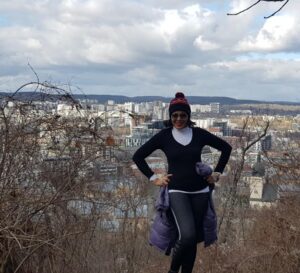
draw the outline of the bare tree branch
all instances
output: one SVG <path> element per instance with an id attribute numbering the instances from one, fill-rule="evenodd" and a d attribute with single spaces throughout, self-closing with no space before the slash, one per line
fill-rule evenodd
<path id="1" fill-rule="evenodd" d="M 227 241 L 230 235 L 232 228 L 232 221 L 234 217 L 236 200 L 237 200 L 238 187 L 242 174 L 244 167 L 247 151 L 248 153 L 249 149 L 266 136 L 270 126 L 270 122 L 266 121 L 262 126 L 262 130 L 257 132 L 257 136 L 250 141 L 250 136 L 248 136 L 247 131 L 249 125 L 250 117 L 248 116 L 245 120 L 243 124 L 241 138 L 240 136 L 241 153 L 240 158 L 238 162 L 237 168 L 233 171 L 233 179 L 231 187 L 224 206 L 224 211 L 219 223 L 219 231 L 223 223 L 223 219 L 228 210 L 228 216 L 226 220 L 224 236 L 222 241 L 225 242 Z M 242 138 L 245 137 L 249 140 L 244 144 L 243 144 Z"/>
<path id="2" fill-rule="evenodd" d="M 290 1 L 288 0 L 258 0 L 258 1 L 246 8 L 238 12 L 234 13 L 227 13 L 227 15 L 238 15 L 246 11 L 247 11 L 256 5 L 263 1 L 266 2 L 281 2 L 285 1 L 285 3 L 276 11 L 270 15 L 263 18 L 267 19 L 275 15 L 283 9 L 285 5 Z"/>
<path id="3" fill-rule="evenodd" d="M 282 10 L 285 5 L 289 2 L 289 0 L 285 0 L 287 1 L 276 11 L 272 14 L 263 18 L 267 19 L 275 15 Z"/>
<path id="4" fill-rule="evenodd" d="M 258 0 L 258 1 L 248 7 L 243 10 L 240 11 L 236 13 L 227 13 L 227 15 L 238 15 L 250 9 L 254 6 L 258 4 L 258 3 L 262 1 L 260 0 Z"/>
<path id="5" fill-rule="evenodd" d="M 255 143 L 259 142 L 261 139 L 265 137 L 270 126 L 270 122 L 268 121 L 267 121 L 263 129 L 263 131 L 260 135 L 256 136 L 258 137 L 256 138 L 245 147 L 243 149 L 246 153 L 254 144 L 255 146 Z"/>

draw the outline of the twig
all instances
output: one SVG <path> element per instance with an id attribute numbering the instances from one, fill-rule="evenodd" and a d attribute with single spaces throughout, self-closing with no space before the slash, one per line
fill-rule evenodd
<path id="1" fill-rule="evenodd" d="M 31 65 L 30 64 L 28 61 L 28 65 L 29 67 L 35 75 L 37 80 L 37 84 L 38 83 L 35 90 L 33 91 L 36 92 L 39 86 L 40 81 L 38 75 Z"/>
<path id="2" fill-rule="evenodd" d="M 12 234 L 10 235 L 14 238 L 12 239 L 16 239 L 15 240 L 19 246 L 20 250 L 21 249 L 23 248 L 20 242 L 14 233 L 9 230 L 6 231 L 10 234 Z"/>
<path id="3" fill-rule="evenodd" d="M 250 9 L 262 1 L 269 2 L 281 2 L 285 1 L 285 0 L 258 0 L 258 1 L 246 8 L 238 12 L 234 13 L 227 13 L 227 15 L 238 15 Z M 283 9 L 285 5 L 290 1 L 288 0 L 286 0 L 286 1 L 279 9 L 270 15 L 269 16 L 265 16 L 264 19 L 267 19 L 275 15 Z"/>
<path id="4" fill-rule="evenodd" d="M 248 150 L 249 150 L 252 146 L 264 137 L 265 137 L 269 128 L 270 124 L 270 122 L 268 121 L 265 126 L 262 134 L 261 134 L 255 139 L 251 142 L 244 148 L 246 152 Z"/>
<path id="5" fill-rule="evenodd" d="M 276 11 L 272 14 L 268 16 L 264 17 L 264 19 L 267 19 L 275 15 L 282 10 L 285 5 L 289 2 L 289 0 L 285 0 L 287 1 Z"/>
<path id="6" fill-rule="evenodd" d="M 245 9 L 236 13 L 227 13 L 227 15 L 238 15 L 250 9 L 254 6 L 258 4 L 258 3 L 262 1 L 260 0 L 259 0 L 253 4 Z"/>
<path id="7" fill-rule="evenodd" d="M 53 238 L 48 240 L 47 240 L 43 242 L 36 247 L 29 253 L 23 259 L 19 264 L 15 270 L 14 273 L 18 272 L 21 267 L 27 259 L 31 256 L 41 247 L 45 245 L 49 245 L 50 242 L 56 239 L 57 238 Z M 85 233 L 87 231 L 78 231 L 80 232 L 76 232 L 67 234 L 57 239 L 59 240 L 63 239 L 67 237 L 79 234 Z M 50 244 L 50 245 L 55 246 L 55 245 Z M 60 251 L 61 249 L 57 247 Z"/>

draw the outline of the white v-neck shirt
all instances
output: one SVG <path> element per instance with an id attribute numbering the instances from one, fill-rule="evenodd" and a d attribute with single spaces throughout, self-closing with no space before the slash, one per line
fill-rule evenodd
<path id="1" fill-rule="evenodd" d="M 191 127 L 187 127 L 180 129 L 174 128 L 173 126 L 172 133 L 172 134 L 175 140 L 179 143 L 184 146 L 188 145 L 191 141 L 193 136 L 193 132 Z"/>
<path id="2" fill-rule="evenodd" d="M 176 141 L 181 144 L 181 145 L 186 146 L 190 143 L 191 143 L 193 135 L 193 131 L 192 128 L 187 126 L 187 127 L 180 129 L 174 128 L 173 126 L 172 133 L 172 134 L 175 140 Z M 189 192 L 177 190 L 169 190 L 169 193 L 175 192 L 179 192 L 191 194 L 204 193 L 209 192 L 209 188 L 207 185 L 207 187 L 199 191 L 193 192 Z M 150 181 L 152 181 L 156 179 L 157 177 L 157 175 L 155 174 L 151 176 Z"/>

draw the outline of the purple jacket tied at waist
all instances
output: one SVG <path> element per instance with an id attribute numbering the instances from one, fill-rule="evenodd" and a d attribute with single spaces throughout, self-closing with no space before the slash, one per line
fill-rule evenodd
<path id="1" fill-rule="evenodd" d="M 160 189 L 159 196 L 155 203 L 156 214 L 150 230 L 150 234 L 149 241 L 150 245 L 156 246 L 159 250 L 163 252 L 167 255 L 169 255 L 171 250 L 174 246 L 178 236 L 177 228 L 169 206 L 169 195 L 167 187 L 161 187 Z"/>
<path id="2" fill-rule="evenodd" d="M 156 214 L 150 230 L 149 244 L 156 247 L 167 255 L 169 255 L 176 242 L 178 235 L 177 227 L 170 209 L 169 204 L 169 195 L 167 187 L 161 187 L 160 189 L 159 196 L 155 203 Z M 212 199 L 212 189 L 209 195 L 209 202 L 207 211 L 203 221 L 203 231 L 202 229 L 204 240 L 204 246 L 206 247 L 214 243 L 217 239 L 217 219 Z"/>

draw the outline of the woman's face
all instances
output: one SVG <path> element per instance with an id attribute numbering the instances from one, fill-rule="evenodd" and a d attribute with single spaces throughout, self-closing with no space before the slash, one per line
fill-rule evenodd
<path id="1" fill-rule="evenodd" d="M 187 126 L 188 118 L 188 114 L 186 112 L 182 111 L 176 111 L 172 113 L 171 118 L 172 125 L 177 129 L 181 129 L 186 127 Z"/>

